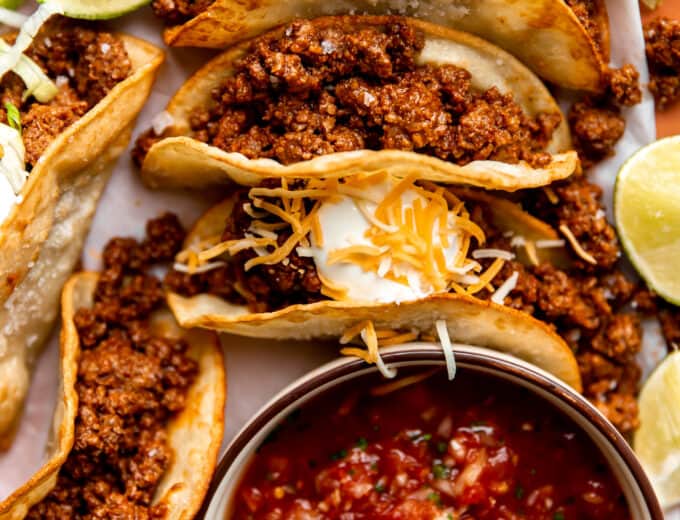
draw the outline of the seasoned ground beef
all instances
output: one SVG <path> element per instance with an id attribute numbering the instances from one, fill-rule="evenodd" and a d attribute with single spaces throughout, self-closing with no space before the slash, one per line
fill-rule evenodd
<path id="1" fill-rule="evenodd" d="M 98 519 L 102 518 L 139 519 L 164 518 L 165 507 L 151 505 L 155 491 L 173 456 L 167 440 L 166 424 L 169 419 L 184 408 L 187 390 L 197 375 L 197 364 L 185 355 L 187 347 L 184 341 L 154 336 L 149 327 L 149 315 L 164 304 L 164 295 L 160 281 L 146 272 L 151 262 L 171 260 L 179 249 L 184 233 L 176 218 L 166 215 L 147 224 L 147 239 L 141 243 L 131 239 L 115 239 L 108 244 L 104 253 L 105 269 L 98 284 L 93 309 L 78 309 L 74 319 L 82 343 L 76 387 L 79 400 L 73 448 L 59 474 L 57 485 L 43 501 L 31 509 L 28 515 L 29 519 Z"/>
<path id="2" fill-rule="evenodd" d="M 621 114 L 619 108 L 606 102 L 603 102 L 592 96 L 587 96 L 581 101 L 574 103 L 569 111 L 568 118 L 575 146 L 584 167 L 587 168 L 614 154 L 614 148 L 625 132 L 625 120 Z"/>
<path id="3" fill-rule="evenodd" d="M 321 30 L 311 21 L 297 21 L 288 26 L 278 39 L 266 34 L 252 42 L 248 53 L 236 65 L 235 74 L 214 92 L 213 106 L 197 108 L 191 118 L 192 137 L 230 152 L 239 152 L 250 158 L 273 158 L 287 165 L 325 154 L 363 149 L 393 149 L 415 151 L 462 164 L 485 159 L 516 163 L 522 159 L 536 166 L 545 166 L 551 157 L 543 152 L 560 120 L 559 116 L 543 114 L 529 118 L 509 94 L 503 94 L 494 87 L 484 92 L 472 90 L 469 72 L 453 65 L 416 65 L 415 60 L 424 44 L 423 35 L 402 19 L 394 17 L 381 29 L 374 27 L 345 27 L 339 23 Z M 158 136 L 148 131 L 139 142 L 133 156 L 139 163 Z"/>
<path id="4" fill-rule="evenodd" d="M 646 53 L 651 75 L 649 88 L 655 98 L 657 107 L 662 110 L 672 104 L 680 98 L 680 21 L 659 17 L 645 24 L 644 29 L 646 44 Z"/>
<path id="5" fill-rule="evenodd" d="M 608 69 L 605 75 L 605 79 L 607 87 L 607 94 L 615 104 L 622 106 L 633 106 L 640 103 L 642 99 L 642 91 L 640 87 L 640 75 L 636 68 L 631 64 L 627 64 L 619 69 Z"/>
<path id="6" fill-rule="evenodd" d="M 588 168 L 602 160 L 613 155 L 615 146 L 624 134 L 625 130 L 625 120 L 621 113 L 621 106 L 634 106 L 642 101 L 642 92 L 639 82 L 639 72 L 629 63 L 619 69 L 608 69 L 604 75 L 604 80 L 603 92 L 598 95 L 587 95 L 572 105 L 568 115 L 568 119 L 575 147 L 581 159 L 584 168 Z"/>
<path id="7" fill-rule="evenodd" d="M 166 23 L 170 25 L 175 25 L 184 23 L 207 9 L 215 0 L 152 0 L 152 9 L 155 15 L 162 19 Z"/>
<path id="8" fill-rule="evenodd" d="M 43 26 L 26 54 L 36 62 L 59 87 L 59 94 L 47 104 L 38 103 L 34 98 L 21 99 L 26 87 L 20 79 L 12 72 L 5 75 L 0 83 L 0 99 L 3 103 L 10 102 L 20 109 L 22 127 L 28 168 L 32 168 L 54 138 L 81 117 L 104 97 L 117 84 L 129 76 L 131 69 L 131 63 L 122 41 L 112 34 L 99 31 L 88 25 L 80 24 L 55 16 Z M 5 110 L 0 110 L 0 122 L 6 122 Z"/>
<path id="9" fill-rule="evenodd" d="M 621 255 L 616 232 L 607 219 L 602 200 L 603 191 L 600 187 L 583 177 L 574 177 L 566 181 L 553 184 L 551 188 L 558 199 L 556 203 L 551 202 L 542 190 L 535 190 L 524 192 L 522 201 L 526 209 L 551 225 L 556 229 L 566 225 L 584 250 L 592 256 L 598 263 L 594 266 L 578 257 L 575 261 L 578 268 L 587 271 L 607 271 L 615 265 Z"/>

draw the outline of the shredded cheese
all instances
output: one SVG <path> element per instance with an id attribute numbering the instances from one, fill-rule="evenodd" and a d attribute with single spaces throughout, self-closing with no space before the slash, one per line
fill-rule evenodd
<path id="1" fill-rule="evenodd" d="M 553 248 L 560 248 L 565 246 L 565 241 L 561 239 L 557 239 L 551 240 L 545 239 L 547 240 L 537 240 L 535 243 L 536 248 L 540 249 Z"/>
<path id="2" fill-rule="evenodd" d="M 491 297 L 491 301 L 497 304 L 502 305 L 505 299 L 511 291 L 515 289 L 517 282 L 519 278 L 519 273 L 515 270 L 510 277 L 499 287 Z"/>
<path id="3" fill-rule="evenodd" d="M 317 272 L 317 276 L 318 276 L 322 284 L 321 293 L 325 296 L 334 300 L 341 301 L 346 299 L 348 290 L 344 287 L 339 286 L 326 278 L 319 272 Z"/>
<path id="4" fill-rule="evenodd" d="M 512 253 L 504 250 L 498 249 L 478 249 L 472 252 L 472 257 L 475 259 L 494 258 L 498 258 L 503 259 L 509 261 L 514 259 L 515 255 Z"/>
<path id="5" fill-rule="evenodd" d="M 335 264 L 352 264 L 383 279 L 410 287 L 415 294 L 453 291 L 463 294 L 473 294 L 485 288 L 493 289 L 491 283 L 502 267 L 502 261 L 514 259 L 514 253 L 496 249 L 477 249 L 471 253 L 473 245 L 482 246 L 486 239 L 484 232 L 471 218 L 462 201 L 442 187 L 428 182 L 417 183 L 417 173 L 400 179 L 384 171 L 373 174 L 359 174 L 340 179 L 334 178 L 306 179 L 293 185 L 282 178 L 280 187 L 256 187 L 249 190 L 250 201 L 243 205 L 243 211 L 253 219 L 246 235 L 240 239 L 221 241 L 217 238 L 198 248 L 198 255 L 182 251 L 176 258 L 176 262 L 188 265 L 188 272 L 197 272 L 203 264 L 220 260 L 226 255 L 233 256 L 244 250 L 253 250 L 257 256 L 246 261 L 244 267 L 246 271 L 260 265 L 272 265 L 285 261 L 294 249 L 300 257 L 317 259 L 325 244 L 319 213 L 322 204 L 350 198 L 369 226 L 358 243 L 323 252 L 323 261 L 326 269 Z M 334 299 L 344 299 L 349 290 L 320 275 L 323 294 Z M 469 257 L 476 258 L 494 258 L 494 264 L 482 274 L 480 265 Z M 286 241 L 280 240 L 281 233 L 286 233 Z"/>
<path id="6" fill-rule="evenodd" d="M 597 260 L 589 253 L 582 247 L 572 232 L 566 224 L 562 224 L 559 228 L 560 230 L 569 242 L 573 249 L 576 254 L 585 261 L 593 265 L 597 265 Z"/>
<path id="7" fill-rule="evenodd" d="M 399 230 L 398 226 L 394 225 L 390 225 L 383 222 L 379 219 L 368 209 L 365 201 L 361 200 L 356 200 L 355 203 L 357 207 L 365 218 L 373 225 L 378 228 L 389 233 L 394 233 Z"/>
<path id="8" fill-rule="evenodd" d="M 552 188 L 548 186 L 547 186 L 543 188 L 543 190 L 551 204 L 555 205 L 559 203 L 559 199 Z"/>
<path id="9" fill-rule="evenodd" d="M 391 337 L 379 339 L 379 346 L 382 347 L 397 345 L 417 340 L 420 335 L 416 332 L 405 332 Z"/>
<path id="10" fill-rule="evenodd" d="M 191 274 L 199 274 L 211 271 L 218 268 L 226 265 L 226 263 L 221 261 L 211 262 L 200 265 L 187 265 L 176 262 L 173 267 L 176 271 Z"/>
<path id="11" fill-rule="evenodd" d="M 341 349 L 341 354 L 360 358 L 370 364 L 375 364 L 384 377 L 390 379 L 394 378 L 398 370 L 389 368 L 383 361 L 379 351 L 378 336 L 372 320 L 367 320 L 357 324 L 346 331 L 339 340 L 340 344 L 347 344 L 359 335 L 368 349 L 364 350 L 357 348 L 349 347 Z"/>
<path id="12" fill-rule="evenodd" d="M 363 321 L 358 323 L 352 327 L 346 330 L 340 338 L 339 341 L 340 344 L 347 344 L 350 342 L 360 334 L 362 330 L 368 326 L 368 321 Z"/>
<path id="13" fill-rule="evenodd" d="M 255 211 L 253 208 L 252 203 L 245 203 L 243 206 L 243 211 L 250 216 L 255 219 L 260 219 L 265 217 L 268 215 L 267 212 L 263 211 Z"/>
<path id="14" fill-rule="evenodd" d="M 446 321 L 442 320 L 436 320 L 435 325 L 436 331 L 445 357 L 447 369 L 447 373 L 449 380 L 453 380 L 455 377 L 457 368 L 453 348 L 448 331 Z"/>
<path id="15" fill-rule="evenodd" d="M 486 287 L 490 285 L 490 283 L 500 271 L 504 264 L 504 260 L 497 258 L 492 264 L 479 278 L 479 282 L 471 286 L 467 289 L 468 294 L 474 294 L 480 291 Z"/>
<path id="16" fill-rule="evenodd" d="M 524 245 L 525 250 L 530 261 L 533 266 L 536 266 L 540 264 L 535 244 L 535 243 L 531 241 L 527 241 Z"/>
<path id="17" fill-rule="evenodd" d="M 258 198 L 253 198 L 253 205 L 257 208 L 262 209 L 278 217 L 285 222 L 291 225 L 295 233 L 301 233 L 302 229 L 302 226 L 299 220 L 295 216 L 274 204 L 270 203 Z"/>

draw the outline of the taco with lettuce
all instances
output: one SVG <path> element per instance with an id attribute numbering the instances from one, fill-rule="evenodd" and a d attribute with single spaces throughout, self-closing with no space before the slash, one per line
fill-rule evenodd
<path id="1" fill-rule="evenodd" d="M 609 59 L 609 25 L 605 0 L 524 0 L 517 2 L 506 0 L 477 0 L 473 1 L 427 0 L 412 1 L 398 0 L 375 1 L 365 0 L 336 0 L 329 2 L 259 0 L 248 2 L 233 0 L 154 0 L 152 4 L 155 13 L 169 25 L 164 34 L 167 45 L 223 48 L 298 18 L 308 18 L 355 13 L 376 15 L 391 14 L 410 16 L 475 34 L 500 46 L 519 58 L 542 77 L 558 85 L 574 89 L 597 90 L 601 88 L 605 66 Z"/>
<path id="2" fill-rule="evenodd" d="M 148 96 L 163 55 L 156 47 L 128 35 L 107 33 L 92 25 L 77 24 L 60 17 L 51 17 L 35 36 L 26 51 L 12 58 L 15 34 L 7 35 L 0 43 L 0 60 L 4 64 L 17 62 L 0 80 L 0 144 L 2 151 L 0 162 L 0 438 L 7 444 L 28 387 L 31 365 L 56 319 L 61 288 L 78 262 L 84 240 L 97 204 L 115 162 L 126 148 L 136 118 Z"/>
<path id="3" fill-rule="evenodd" d="M 114 239 L 104 251 L 106 268 L 102 273 L 78 273 L 66 283 L 62 296 L 62 320 L 60 378 L 52 433 L 47 445 L 47 461 L 31 478 L 0 505 L 0 520 L 59 518 L 123 518 L 192 519 L 199 509 L 213 473 L 222 438 L 225 395 L 225 375 L 221 348 L 216 333 L 181 330 L 165 307 L 159 281 L 147 273 L 147 268 L 168 246 L 168 232 L 176 228 L 176 220 L 166 216 L 149 223 L 150 232 L 162 230 L 163 243 L 159 246 L 152 236 L 142 243 L 127 239 Z"/>
<path id="4" fill-rule="evenodd" d="M 194 226 L 165 281 L 169 305 L 181 326 L 206 328 L 249 336 L 277 339 L 350 338 L 346 333 L 369 321 L 372 331 L 404 331 L 416 339 L 421 334 L 446 334 L 447 341 L 460 341 L 510 352 L 551 371 L 578 388 L 581 384 L 573 353 L 548 325 L 503 304 L 517 283 L 523 265 L 544 260 L 556 265 L 568 264 L 571 259 L 552 228 L 524 212 L 517 204 L 480 191 L 446 187 L 429 181 L 416 170 L 406 178 L 387 172 L 312 179 L 270 179 L 255 186 L 240 186 L 233 195 L 208 211 Z M 537 245 L 529 254 L 510 245 L 511 236 L 518 236 Z M 379 364 L 377 346 L 369 359 Z"/>
<path id="5" fill-rule="evenodd" d="M 267 177 L 309 178 L 375 172 L 387 169 L 395 173 L 417 170 L 433 181 L 467 184 L 510 191 L 545 185 L 570 176 L 579 166 L 564 119 L 557 104 L 540 80 L 512 56 L 477 37 L 421 21 L 402 17 L 347 16 L 300 20 L 234 47 L 209 62 L 185 83 L 139 141 L 133 155 L 141 166 L 143 179 L 150 186 L 198 187 L 229 183 L 233 177 L 241 184 L 253 184 Z"/>

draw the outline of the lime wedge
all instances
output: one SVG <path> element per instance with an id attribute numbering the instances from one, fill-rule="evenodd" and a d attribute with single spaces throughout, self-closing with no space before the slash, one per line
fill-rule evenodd
<path id="1" fill-rule="evenodd" d="M 667 508 L 680 503 L 680 352 L 673 352 L 654 371 L 645 384 L 639 398 L 639 414 L 641 425 L 634 437 L 634 448 L 652 483 L 663 507 Z"/>
<path id="2" fill-rule="evenodd" d="M 93 20 L 101 20 L 115 18 L 134 11 L 143 6 L 149 4 L 152 0 L 50 0 L 37 0 L 41 3 L 54 2 L 59 4 L 63 9 L 64 14 L 68 17 L 73 18 Z"/>
<path id="3" fill-rule="evenodd" d="M 624 164 L 619 172 L 615 186 L 614 203 L 615 215 L 620 239 L 629 258 L 639 273 L 659 296 L 674 304 L 680 304 L 680 270 L 676 264 L 680 255 L 680 135 L 655 142 L 641 149 Z"/>
<path id="4" fill-rule="evenodd" d="M 24 0 L 0 0 L 0 7 L 1 7 L 14 10 L 15 9 L 16 9 L 23 4 Z"/>

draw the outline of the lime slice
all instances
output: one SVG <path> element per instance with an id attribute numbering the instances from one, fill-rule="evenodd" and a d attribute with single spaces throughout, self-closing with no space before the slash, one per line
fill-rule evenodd
<path id="1" fill-rule="evenodd" d="M 647 473 L 664 509 L 680 503 L 680 352 L 673 352 L 654 371 L 645 384 L 639 398 L 639 414 L 641 425 L 634 437 L 634 448 Z"/>
<path id="2" fill-rule="evenodd" d="M 659 296 L 674 304 L 680 304 L 680 270 L 677 265 L 677 260 L 680 256 L 680 135 L 660 140 L 640 150 L 623 165 L 617 177 L 614 197 L 615 215 L 620 239 L 629 258 L 639 273 Z"/>
<path id="3" fill-rule="evenodd" d="M 46 0 L 37 0 L 41 3 L 54 2 L 59 4 L 63 9 L 65 15 L 71 18 L 94 20 L 99 20 L 115 18 L 134 11 L 143 6 L 149 4 L 152 0 Z"/>
<path id="4" fill-rule="evenodd" d="M 0 0 L 0 7 L 1 7 L 14 10 L 15 9 L 16 9 L 23 4 L 24 0 Z"/>

